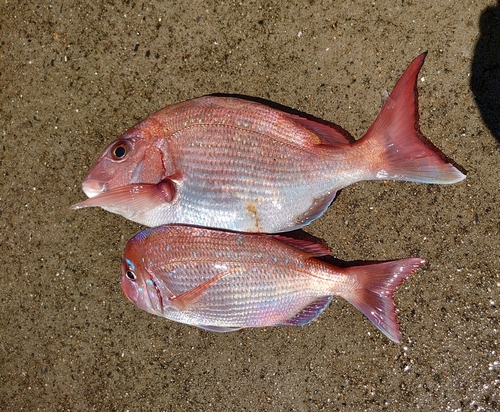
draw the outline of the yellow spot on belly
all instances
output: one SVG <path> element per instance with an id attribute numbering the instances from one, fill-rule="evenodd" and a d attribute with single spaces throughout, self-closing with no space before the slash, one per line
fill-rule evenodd
<path id="1" fill-rule="evenodd" d="M 247 211 L 251 213 L 254 221 L 254 228 L 256 232 L 261 232 L 260 219 L 258 215 L 258 211 L 256 206 L 256 202 L 258 202 L 258 199 L 256 199 L 252 202 L 248 203 L 246 207 Z"/>

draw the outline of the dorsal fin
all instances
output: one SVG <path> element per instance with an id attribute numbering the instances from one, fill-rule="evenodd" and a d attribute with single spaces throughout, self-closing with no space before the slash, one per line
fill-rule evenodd
<path id="1" fill-rule="evenodd" d="M 280 235 L 272 235 L 271 237 L 289 245 L 293 246 L 310 254 L 315 257 L 330 255 L 331 251 L 319 244 L 314 242 L 300 239 L 296 239 Z"/>
<path id="2" fill-rule="evenodd" d="M 288 114 L 289 118 L 296 123 L 298 123 L 305 128 L 317 135 L 322 144 L 337 147 L 349 145 L 355 141 L 350 134 L 339 126 L 329 125 L 295 115 Z"/>

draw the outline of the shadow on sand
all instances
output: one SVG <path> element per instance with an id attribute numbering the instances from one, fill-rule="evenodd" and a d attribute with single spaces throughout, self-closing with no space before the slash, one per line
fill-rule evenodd
<path id="1" fill-rule="evenodd" d="M 475 48 L 472 64 L 470 86 L 483 119 L 485 123 L 499 143 L 500 141 L 500 0 L 499 0 L 496 6 L 489 7 L 484 10 L 480 18 L 480 36 Z"/>

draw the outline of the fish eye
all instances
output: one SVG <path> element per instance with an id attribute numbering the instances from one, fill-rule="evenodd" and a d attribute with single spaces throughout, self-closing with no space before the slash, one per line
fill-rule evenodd
<path id="1" fill-rule="evenodd" d="M 128 153 L 130 148 L 128 143 L 122 142 L 118 142 L 111 150 L 111 154 L 114 160 L 121 160 L 125 158 Z"/>
<path id="2" fill-rule="evenodd" d="M 126 273 L 127 278 L 133 281 L 134 281 L 138 278 L 137 277 L 133 271 L 128 270 Z"/>

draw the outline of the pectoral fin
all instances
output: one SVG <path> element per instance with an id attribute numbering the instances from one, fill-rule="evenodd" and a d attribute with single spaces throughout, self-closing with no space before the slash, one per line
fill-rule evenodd
<path id="1" fill-rule="evenodd" d="M 101 207 L 113 210 L 139 210 L 144 211 L 153 209 L 162 204 L 172 201 L 175 196 L 176 191 L 174 182 L 168 178 L 156 184 L 132 184 L 116 188 L 102 193 L 70 207 L 73 210 L 89 207 Z"/>
<path id="2" fill-rule="evenodd" d="M 217 275 L 203 283 L 187 291 L 175 296 L 171 296 L 169 299 L 171 305 L 175 307 L 179 310 L 186 310 L 199 299 L 208 288 L 224 277 L 230 275 L 240 268 L 233 268 Z"/>

